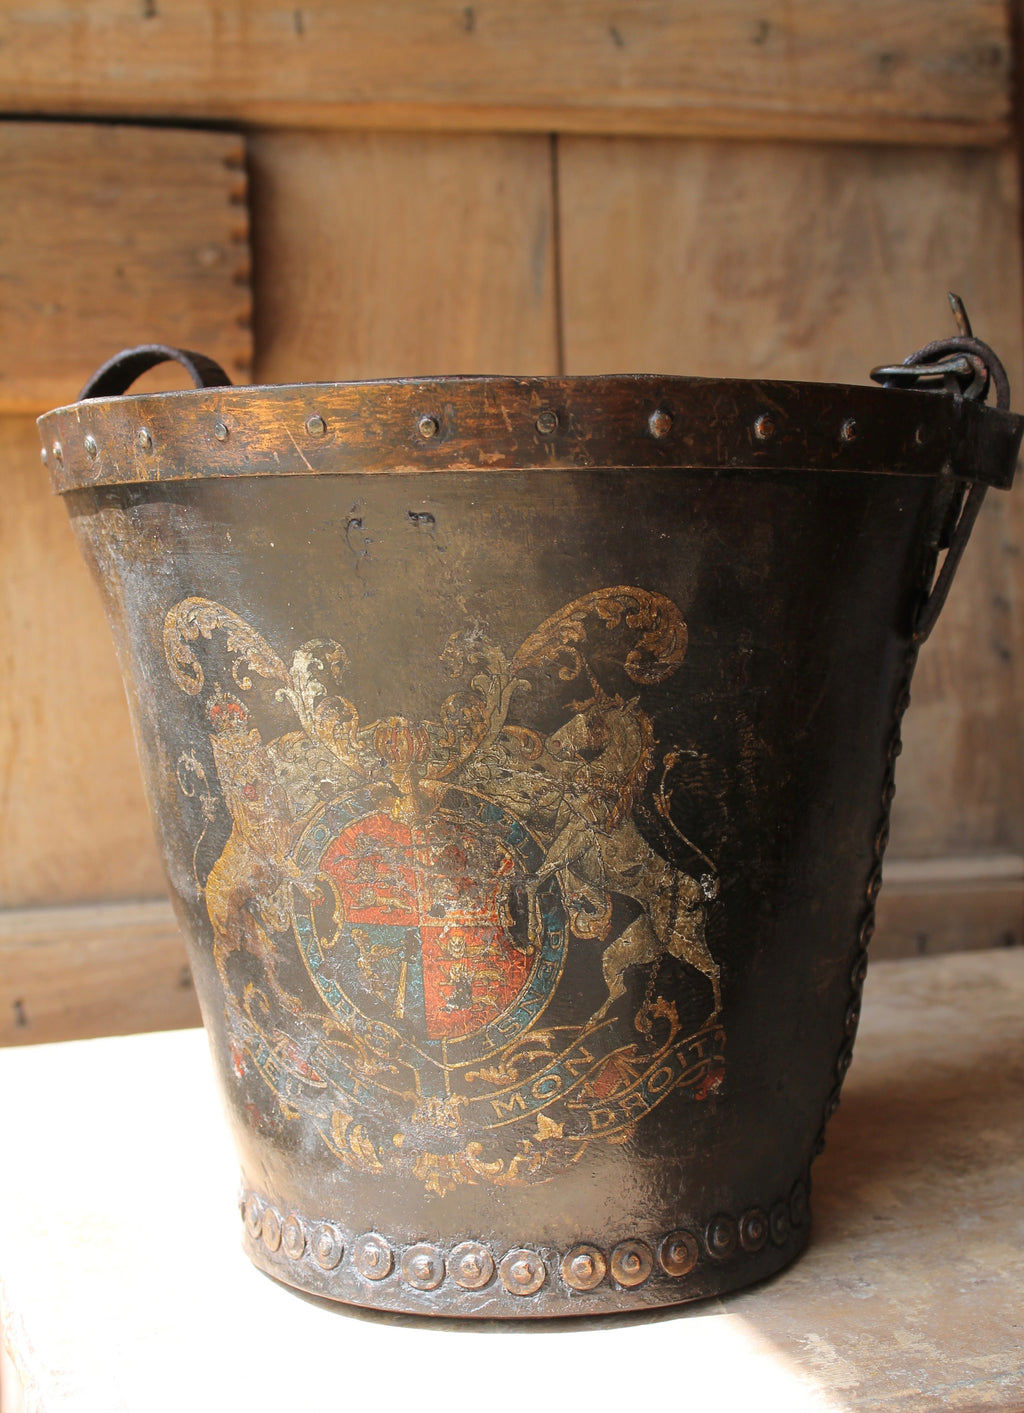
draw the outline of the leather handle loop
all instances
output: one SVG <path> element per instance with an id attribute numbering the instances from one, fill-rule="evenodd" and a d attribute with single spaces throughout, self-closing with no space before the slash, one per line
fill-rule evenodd
<path id="1" fill-rule="evenodd" d="M 189 375 L 197 388 L 231 386 L 231 380 L 218 363 L 202 354 L 165 345 L 153 344 L 134 347 L 123 351 L 103 364 L 87 382 L 79 397 L 80 401 L 123 394 L 139 376 L 162 363 L 173 361 L 181 365 Z"/>
<path id="2" fill-rule="evenodd" d="M 960 561 L 981 508 L 988 488 L 984 483 L 973 482 L 969 486 L 952 534 L 946 556 L 930 591 L 918 610 L 913 631 L 913 642 L 920 645 L 928 638 L 934 627 L 944 604 Z"/>

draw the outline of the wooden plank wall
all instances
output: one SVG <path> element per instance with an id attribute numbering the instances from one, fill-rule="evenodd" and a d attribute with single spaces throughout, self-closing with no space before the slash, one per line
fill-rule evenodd
<path id="1" fill-rule="evenodd" d="M 978 144 L 1004 140 L 1010 132 L 1010 17 L 1002 0 L 717 0 L 712 4 L 688 0 L 426 0 L 303 0 L 286 6 L 274 0 L 92 0 L 87 6 L 72 0 L 3 0 L 0 4 L 0 84 L 7 113 L 183 118 L 263 126 L 632 133 Z"/>
<path id="2" fill-rule="evenodd" d="M 1015 389 L 1024 389 L 1018 154 L 1011 138 L 1010 41 L 1006 7 L 977 0 L 811 4 L 563 3 L 324 5 L 295 10 L 197 0 L 179 6 L 51 5 L 44 10 L 0 0 L 0 76 L 9 112 L 245 122 L 253 264 L 254 378 L 270 381 L 440 373 L 644 370 L 865 381 L 867 369 L 947 331 L 946 288 L 964 295 L 979 333 L 1003 353 Z M 0 1043 L 182 1023 L 196 1011 L 181 981 L 181 951 L 166 905 L 154 903 L 142 926 L 135 902 L 162 892 L 107 634 L 58 505 L 45 497 L 30 419 L 0 416 L 6 515 L 0 522 L 0 799 L 7 808 L 0 877 Z M 1024 683 L 1024 491 L 989 499 L 939 628 L 923 654 L 905 734 L 876 954 L 1024 941 Z M 0 354 L 0 411 L 38 407 L 75 395 L 55 388 L 56 364 L 44 358 L 5 405 L 3 371 L 28 365 Z M 122 301 L 137 327 L 143 306 Z M 87 181 L 71 204 L 87 207 Z"/>

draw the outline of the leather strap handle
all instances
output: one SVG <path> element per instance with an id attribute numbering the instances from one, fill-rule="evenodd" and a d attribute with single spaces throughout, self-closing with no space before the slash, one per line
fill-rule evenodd
<path id="1" fill-rule="evenodd" d="M 135 380 L 150 369 L 163 363 L 173 361 L 184 368 L 197 388 L 231 386 L 231 379 L 215 361 L 199 353 L 158 344 L 149 344 L 124 350 L 103 364 L 87 382 L 80 395 L 79 401 L 124 394 Z"/>
<path id="2" fill-rule="evenodd" d="M 920 387 L 923 382 L 940 380 L 947 395 L 984 403 L 991 386 L 995 390 L 997 410 L 1008 411 L 1010 399 L 1009 383 L 1003 364 L 987 344 L 975 338 L 962 299 L 950 292 L 949 300 L 959 332 L 957 336 L 933 341 L 906 358 L 902 365 L 872 369 L 871 377 L 885 387 Z M 961 495 L 955 525 L 947 540 L 940 542 L 940 548 L 947 547 L 946 556 L 930 590 L 918 609 L 912 634 L 915 645 L 923 643 L 932 631 L 947 597 L 953 579 L 982 506 L 987 488 L 983 474 L 965 477 L 967 494 Z"/>
<path id="3" fill-rule="evenodd" d="M 982 506 L 988 488 L 984 483 L 974 482 L 969 484 L 941 567 L 927 596 L 921 604 L 916 615 L 912 636 L 914 643 L 920 645 L 930 636 L 945 602 L 955 574 Z"/>

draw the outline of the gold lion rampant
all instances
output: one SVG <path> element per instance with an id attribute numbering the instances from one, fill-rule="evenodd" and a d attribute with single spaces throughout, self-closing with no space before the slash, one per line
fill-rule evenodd
<path id="1" fill-rule="evenodd" d="M 204 833 L 196 845 L 196 881 L 212 927 L 214 956 L 237 1032 L 235 1040 L 278 1096 L 283 1114 L 309 1111 L 329 1148 L 345 1163 L 375 1172 L 400 1160 L 437 1192 L 462 1181 L 519 1182 L 577 1159 L 596 1133 L 571 1127 L 588 1102 L 619 1115 L 609 1094 L 622 1093 L 622 1115 L 607 1121 L 601 1137 L 622 1142 L 643 1114 L 679 1083 L 709 1093 L 721 1074 L 720 973 L 706 940 L 707 909 L 719 889 L 714 865 L 674 824 L 666 779 L 679 754 L 667 753 L 653 802 L 657 815 L 709 868 L 698 881 L 648 844 L 634 820 L 656 762 L 654 728 L 638 699 L 608 695 L 593 670 L 595 628 L 629 650 L 602 648 L 640 689 L 663 681 L 680 667 L 687 649 L 687 628 L 677 607 L 665 595 L 621 585 L 585 594 L 543 622 L 510 658 L 477 627 L 450 636 L 441 659 L 465 685 L 442 702 L 437 721 L 384 718 L 367 724 L 340 688 L 349 657 L 334 640 L 311 639 L 294 652 L 289 666 L 238 613 L 197 596 L 176 603 L 164 621 L 164 644 L 169 671 L 182 691 L 198 697 L 207 685 L 195 645 L 222 633 L 231 659 L 231 682 L 215 681 L 205 701 L 217 778 L 231 823 L 230 835 L 204 880 L 198 875 L 198 853 L 216 805 L 194 752 L 181 756 L 178 777 L 186 794 L 195 793 L 191 777 L 203 784 Z M 539 863 L 519 885 L 525 898 L 525 953 L 539 956 L 545 927 L 543 909 L 555 886 L 571 936 L 600 944 L 606 997 L 590 1019 L 567 1037 L 610 1036 L 608 1013 L 625 992 L 628 968 L 648 968 L 651 980 L 635 1026 L 648 1040 L 670 1011 L 651 996 L 659 960 L 666 955 L 688 963 L 708 980 L 713 1007 L 697 1035 L 649 1044 L 649 1057 L 674 1056 L 675 1077 L 655 1092 L 635 1040 L 594 1056 L 575 1093 L 523 1111 L 517 1156 L 488 1156 L 486 1131 L 474 1133 L 461 1095 L 445 1101 L 462 1138 L 451 1153 L 437 1153 L 415 1139 L 415 1114 L 425 1112 L 413 1063 L 398 1053 L 378 1053 L 364 1035 L 333 1039 L 338 1022 L 309 1011 L 281 980 L 283 935 L 295 930 L 296 906 L 324 903 L 323 878 L 297 845 L 331 799 L 369 798 L 400 827 L 425 827 L 453 792 L 492 803 L 523 826 L 542 849 Z M 314 1113 L 302 1087 L 311 1072 L 325 1086 L 313 1055 L 332 1057 L 366 1085 L 380 1084 L 385 1104 L 405 1115 L 382 1139 L 348 1095 Z M 258 960 L 267 997 L 303 1033 L 304 1072 L 282 1064 L 280 1040 L 236 1000 L 227 958 L 243 950 Z M 511 1045 L 462 1075 L 464 1084 L 536 1082 L 559 1061 L 553 1032 L 528 1030 Z M 546 736 L 509 718 L 514 702 L 553 667 L 562 682 L 586 680 L 588 693 L 559 728 Z M 254 676 L 276 684 L 275 698 L 294 712 L 299 729 L 264 742 L 241 695 L 251 690 Z M 407 967 L 400 946 L 370 948 L 360 935 L 359 964 L 365 972 L 377 951 Z M 630 921 L 613 936 L 614 898 L 631 899 Z M 506 924 L 512 918 L 511 877 L 496 905 Z M 403 1011 L 396 1008 L 393 1032 L 400 1033 Z"/>

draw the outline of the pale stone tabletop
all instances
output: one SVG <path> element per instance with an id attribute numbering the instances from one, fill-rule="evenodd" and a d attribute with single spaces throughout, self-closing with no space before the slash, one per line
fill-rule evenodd
<path id="1" fill-rule="evenodd" d="M 363 1316 L 308 1303 L 252 1270 L 241 1253 L 234 1164 L 215 1098 L 203 1034 L 191 1031 L 0 1051 L 4 1141 L 0 1165 L 0 1317 L 27 1409 L 53 1413 L 220 1413 L 367 1408 L 512 1410 L 710 1407 L 778 1413 L 1024 1409 L 1024 952 L 987 952 L 874 965 L 869 980 L 857 1055 L 824 1156 L 814 1169 L 814 1227 L 810 1251 L 789 1271 L 750 1292 L 638 1320 L 466 1326 Z"/>

